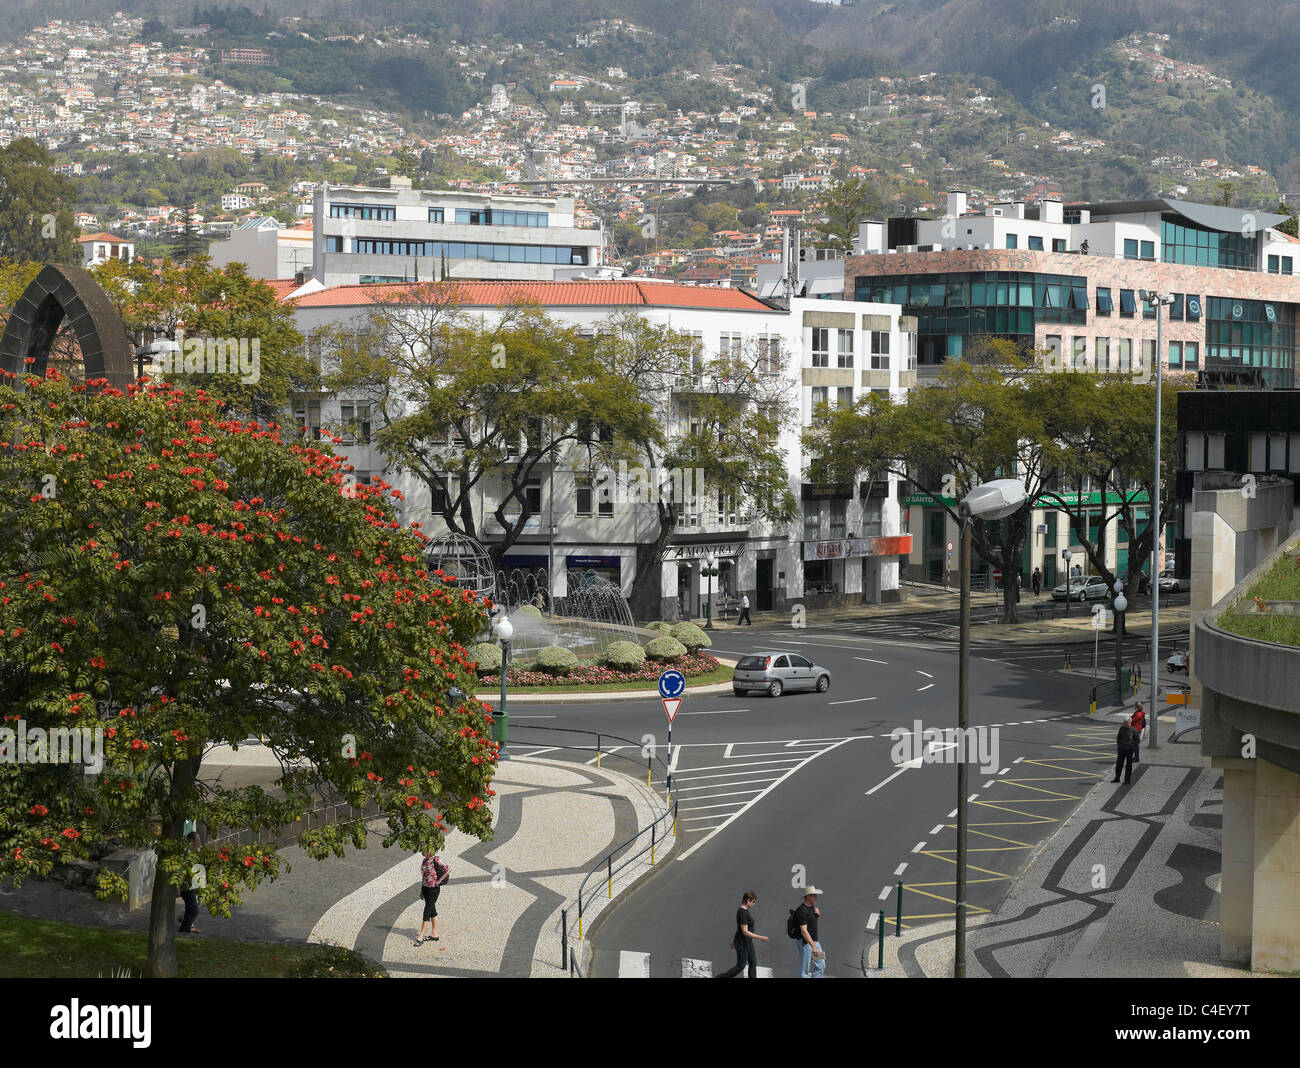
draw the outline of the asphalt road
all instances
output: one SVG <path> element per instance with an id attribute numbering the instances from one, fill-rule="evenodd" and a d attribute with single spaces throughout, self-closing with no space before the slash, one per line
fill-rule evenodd
<path id="1" fill-rule="evenodd" d="M 956 723 L 957 659 L 955 645 L 911 630 L 893 635 L 877 621 L 828 629 L 760 626 L 715 633 L 715 653 L 733 656 L 766 649 L 796 650 L 833 672 L 833 682 L 827 694 L 689 696 L 673 724 L 674 782 L 680 806 L 680 845 L 675 857 L 612 908 L 591 933 L 594 976 L 618 975 L 623 952 L 650 953 L 653 977 L 681 977 L 684 960 L 710 962 L 716 972 L 734 960 L 727 946 L 742 891 L 757 891 L 756 930 L 773 938 L 759 949 L 759 963 L 791 975 L 796 951 L 784 932 L 787 910 L 798 904 L 802 884 L 823 889 L 821 940 L 828 956 L 827 976 L 860 976 L 863 953 L 881 907 L 894 922 L 898 879 L 905 881 L 904 924 L 950 913 L 956 765 L 929 762 L 901 770 L 893 760 L 893 728 L 948 728 Z M 987 871 L 972 874 L 972 909 L 994 908 L 1037 839 L 1046 837 L 1095 777 L 1064 763 L 1045 806 L 1033 807 L 1045 789 L 1014 785 L 1021 762 L 1071 758 L 1073 733 L 1085 722 L 1090 681 L 1086 674 L 1062 675 L 1059 650 L 976 646 L 971 661 L 970 724 L 996 728 L 997 761 L 970 769 L 970 791 L 991 807 L 988 820 L 972 812 L 972 862 Z M 519 705 L 512 709 L 511 724 L 600 730 L 666 745 L 668 724 L 657 698 L 600 705 Z M 1029 800 L 1009 807 L 996 799 L 1008 790 Z"/>

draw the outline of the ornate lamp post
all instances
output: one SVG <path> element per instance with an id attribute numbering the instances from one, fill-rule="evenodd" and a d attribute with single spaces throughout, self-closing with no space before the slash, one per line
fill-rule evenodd
<path id="1" fill-rule="evenodd" d="M 1124 634 L 1124 614 L 1127 608 L 1127 601 L 1122 592 L 1124 582 L 1117 580 L 1114 585 L 1116 595 L 1113 604 L 1116 615 L 1116 625 L 1115 658 L 1117 693 L 1121 706 L 1123 702 L 1122 679 L 1122 641 Z"/>
<path id="2" fill-rule="evenodd" d="M 507 748 L 508 717 L 507 712 L 507 675 L 510 657 L 510 642 L 513 636 L 513 626 L 507 616 L 503 614 L 495 626 L 496 635 L 502 645 L 502 656 L 499 705 L 493 719 L 493 728 L 494 740 L 499 743 L 499 760 L 510 760 Z"/>
<path id="3" fill-rule="evenodd" d="M 719 571 L 717 559 L 711 551 L 705 558 L 702 572 L 708 579 L 708 594 L 705 608 L 706 620 L 704 630 L 713 630 L 712 622 L 713 586 L 713 578 Z"/>
<path id="4" fill-rule="evenodd" d="M 1061 554 L 1065 567 L 1066 589 L 1066 608 L 1065 615 L 1068 619 L 1072 590 L 1072 578 L 1070 570 L 1070 561 L 1072 554 L 1069 548 L 1063 549 Z"/>

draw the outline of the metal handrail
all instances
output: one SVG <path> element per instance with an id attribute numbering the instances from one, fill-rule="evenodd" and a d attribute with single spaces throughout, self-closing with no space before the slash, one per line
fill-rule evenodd
<path id="1" fill-rule="evenodd" d="M 578 916 L 577 940 L 582 941 L 585 904 L 591 898 L 584 898 L 589 881 L 598 873 L 605 874 L 611 899 L 614 876 L 649 853 L 654 864 L 654 850 L 666 835 L 661 833 L 661 825 L 671 817 L 674 837 L 679 805 L 668 786 L 668 764 L 656 753 L 647 757 L 646 766 L 648 786 L 658 764 L 666 792 L 666 804 L 662 814 L 627 840 L 616 845 L 601 857 L 580 883 L 577 894 Z M 523 731 L 585 735 L 596 740 L 596 747 L 555 743 L 550 739 L 543 740 L 546 748 L 596 753 L 598 762 L 601 756 L 613 757 L 640 765 L 640 761 L 617 751 L 606 752 L 602 743 L 608 740 L 638 750 L 643 749 L 643 744 L 620 736 L 574 728 L 511 725 L 512 740 L 519 741 L 518 732 Z M 621 851 L 628 849 L 648 833 L 650 841 L 637 852 L 624 854 L 615 867 L 615 859 Z"/>

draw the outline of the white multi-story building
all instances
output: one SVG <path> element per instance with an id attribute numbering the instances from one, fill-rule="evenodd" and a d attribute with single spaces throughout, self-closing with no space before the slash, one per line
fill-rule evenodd
<path id="1" fill-rule="evenodd" d="M 741 291 L 629 280 L 549 283 L 460 283 L 461 308 L 491 324 L 513 299 L 532 299 L 552 318 L 593 334 L 616 313 L 634 311 L 647 322 L 695 337 L 705 360 L 723 352 L 770 352 L 792 410 L 799 415 L 780 431 L 790 488 L 802 507 L 795 523 L 775 525 L 747 517 L 747 506 L 727 487 L 693 486 L 695 498 L 658 563 L 662 618 L 700 617 L 709 587 L 700 565 L 710 552 L 720 560 L 714 595 L 732 600 L 747 592 L 756 610 L 785 612 L 797 602 L 808 607 L 881 601 L 897 596 L 900 558 L 910 553 L 910 536 L 902 534 L 896 478 L 866 474 L 844 486 L 809 483 L 801 434 L 818 404 L 849 405 L 873 389 L 899 395 L 915 382 L 915 325 L 894 306 L 798 298 L 781 308 Z M 507 567 L 545 567 L 561 581 L 566 569 L 595 570 L 630 590 L 636 575 L 638 546 L 653 540 L 658 521 L 656 504 L 600 492 L 584 451 L 575 449 L 547 467 L 527 490 L 533 518 L 503 559 Z M 315 395 L 296 398 L 294 414 L 307 437 L 351 423 L 364 423 L 363 437 L 342 447 L 361 482 L 381 475 L 403 493 L 406 521 L 419 520 L 433 537 L 445 529 L 424 482 L 391 472 L 372 435 L 378 416 L 360 396 Z M 293 298 L 299 329 L 308 337 L 320 327 L 352 324 L 361 329 L 374 302 L 400 295 L 401 286 L 341 286 L 315 289 L 313 282 Z M 492 518 L 502 487 L 480 484 L 473 512 L 485 542 L 503 533 Z M 683 383 L 666 405 L 672 433 L 687 433 L 691 398 L 702 384 Z"/>
<path id="2" fill-rule="evenodd" d="M 392 176 L 385 187 L 320 187 L 314 194 L 315 237 L 311 274 L 325 286 L 351 284 L 433 280 L 442 277 L 444 264 L 447 278 L 494 280 L 549 280 L 576 276 L 601 266 L 602 235 L 600 230 L 576 226 L 573 198 L 499 196 L 472 192 L 413 189 L 408 178 Z"/>
<path id="3" fill-rule="evenodd" d="M 230 229 L 228 239 L 214 242 L 208 248 L 214 264 L 219 267 L 234 262 L 244 262 L 251 276 L 269 280 L 291 278 L 310 269 L 312 261 L 313 231 L 311 223 L 288 228 L 270 215 L 248 220 Z"/>

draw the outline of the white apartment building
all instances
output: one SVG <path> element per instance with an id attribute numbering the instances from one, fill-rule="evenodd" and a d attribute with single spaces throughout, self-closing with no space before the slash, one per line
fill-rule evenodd
<path id="1" fill-rule="evenodd" d="M 548 280 L 575 277 L 601 265 L 602 231 L 576 226 L 573 198 L 503 196 L 461 191 L 414 190 L 408 178 L 393 175 L 383 187 L 320 187 L 314 194 L 315 237 L 311 274 L 325 286 L 431 280 L 441 278 L 444 266 L 448 278 L 486 280 Z"/>
<path id="2" fill-rule="evenodd" d="M 250 276 L 268 280 L 292 278 L 311 269 L 313 250 L 313 230 L 310 222 L 304 226 L 286 227 L 273 217 L 264 216 L 248 220 L 231 229 L 227 240 L 211 242 L 209 249 L 214 265 L 220 267 L 233 262 L 245 263 Z"/>
<path id="3" fill-rule="evenodd" d="M 720 560 L 720 573 L 714 581 L 715 602 L 748 594 L 756 611 L 786 613 L 794 603 L 810 607 L 883 601 L 897 596 L 900 560 L 911 551 L 910 536 L 902 534 L 896 479 L 863 477 L 843 485 L 811 484 L 800 435 L 818 404 L 848 405 L 874 389 L 899 395 L 914 383 L 915 324 L 893 306 L 797 298 L 780 308 L 744 292 L 639 280 L 509 284 L 474 282 L 460 284 L 461 307 L 491 323 L 517 295 L 537 301 L 549 316 L 594 334 L 613 314 L 633 309 L 647 321 L 695 336 L 706 360 L 724 351 L 780 352 L 788 394 L 798 417 L 780 433 L 791 491 L 800 502 L 801 514 L 794 523 L 778 526 L 746 518 L 746 505 L 725 487 L 698 487 L 694 509 L 684 516 L 659 565 L 661 619 L 701 617 L 709 586 L 700 566 L 710 552 Z M 565 569 L 595 570 L 630 592 L 636 573 L 638 548 L 657 526 L 656 505 L 616 493 L 602 495 L 583 451 L 575 450 L 546 469 L 528 489 L 532 516 L 523 535 L 505 555 L 506 567 L 548 568 L 562 584 Z M 399 286 L 340 286 L 316 289 L 312 283 L 293 299 L 299 328 L 307 336 L 321 326 L 354 323 L 361 328 L 372 301 L 401 291 Z M 445 530 L 440 514 L 434 515 L 428 486 L 404 475 L 391 473 L 370 432 L 342 447 L 362 482 L 381 475 L 404 494 L 404 520 L 417 520 L 434 537 Z M 309 438 L 356 420 L 375 425 L 365 399 L 315 394 L 296 398 L 294 415 Z M 485 543 L 502 533 L 491 517 L 502 488 L 482 484 L 473 508 Z M 684 383 L 666 405 L 673 433 L 688 432 L 691 396 L 701 385 Z"/>

